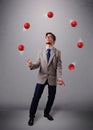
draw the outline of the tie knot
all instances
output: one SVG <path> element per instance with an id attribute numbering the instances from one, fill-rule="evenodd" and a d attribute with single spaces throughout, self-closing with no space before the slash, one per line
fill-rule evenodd
<path id="1" fill-rule="evenodd" d="M 50 52 L 51 50 L 52 49 L 47 49 L 47 52 Z"/>

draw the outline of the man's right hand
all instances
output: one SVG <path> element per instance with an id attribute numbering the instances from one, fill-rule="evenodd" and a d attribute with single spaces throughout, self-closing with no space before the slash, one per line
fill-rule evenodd
<path id="1" fill-rule="evenodd" d="M 32 63 L 30 59 L 27 60 L 27 65 L 30 67 L 32 67 Z"/>

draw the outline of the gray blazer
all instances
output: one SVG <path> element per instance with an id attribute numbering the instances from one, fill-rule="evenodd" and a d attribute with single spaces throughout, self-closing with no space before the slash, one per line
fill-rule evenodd
<path id="1" fill-rule="evenodd" d="M 34 62 L 31 68 L 31 70 L 38 68 L 39 68 L 38 76 L 38 80 L 37 83 L 42 84 L 43 84 L 47 81 L 45 80 L 48 80 L 49 85 L 53 86 L 54 84 L 54 87 L 57 83 L 57 80 L 60 79 L 62 79 L 62 65 L 61 56 L 61 52 L 57 49 L 53 47 L 53 49 L 51 51 L 51 55 L 48 63 L 47 64 L 46 49 L 42 48 L 39 52 L 35 63 Z"/>

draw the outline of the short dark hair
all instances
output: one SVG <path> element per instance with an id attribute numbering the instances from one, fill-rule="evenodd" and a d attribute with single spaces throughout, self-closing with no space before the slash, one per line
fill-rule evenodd
<path id="1" fill-rule="evenodd" d="M 53 36 L 53 40 L 56 41 L 56 37 L 53 33 L 49 32 L 48 33 L 47 31 L 46 36 L 49 34 L 51 34 Z"/>

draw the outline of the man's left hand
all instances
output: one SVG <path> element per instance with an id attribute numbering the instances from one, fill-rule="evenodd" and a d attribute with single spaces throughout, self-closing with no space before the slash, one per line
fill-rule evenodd
<path id="1" fill-rule="evenodd" d="M 63 80 L 59 80 L 57 81 L 58 85 L 64 85 L 65 87 L 65 84 Z"/>

